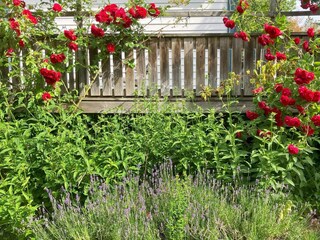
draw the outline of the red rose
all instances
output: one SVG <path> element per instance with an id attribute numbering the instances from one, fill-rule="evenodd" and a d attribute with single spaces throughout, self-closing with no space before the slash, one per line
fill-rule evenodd
<path id="1" fill-rule="evenodd" d="M 300 44 L 301 39 L 299 37 L 295 37 L 297 38 L 294 38 L 294 41 L 296 45 Z"/>
<path id="2" fill-rule="evenodd" d="M 122 23 L 123 21 L 122 26 L 125 28 L 129 28 L 131 26 L 132 22 L 131 18 L 127 16 L 126 15 L 123 19 L 122 17 Z"/>
<path id="3" fill-rule="evenodd" d="M 302 125 L 304 126 L 301 126 L 303 132 L 307 134 L 307 136 L 310 136 L 314 134 L 314 130 L 311 126 L 307 125 Z"/>
<path id="4" fill-rule="evenodd" d="M 147 14 L 148 13 L 146 9 L 140 6 L 135 6 L 137 7 L 133 7 L 128 10 L 128 12 L 133 18 L 138 19 L 142 19 L 146 18 Z"/>
<path id="5" fill-rule="evenodd" d="M 238 5 L 236 8 L 237 12 L 240 14 L 241 14 L 245 11 L 242 7 Z"/>
<path id="6" fill-rule="evenodd" d="M 54 64 L 63 62 L 66 58 L 64 54 L 62 53 L 58 54 L 51 54 L 50 59 L 50 61 Z"/>
<path id="7" fill-rule="evenodd" d="M 241 139 L 242 137 L 242 133 L 240 132 L 238 132 L 234 135 L 236 135 L 236 138 Z"/>
<path id="8" fill-rule="evenodd" d="M 229 19 L 226 17 L 223 18 L 224 25 L 228 28 L 233 29 L 235 26 L 235 22 L 234 21 Z"/>
<path id="9" fill-rule="evenodd" d="M 310 10 L 313 14 L 317 13 L 318 9 L 319 11 L 319 6 L 318 5 L 314 3 L 315 4 L 310 4 L 309 8 Z"/>
<path id="10" fill-rule="evenodd" d="M 310 38 L 314 37 L 315 33 L 313 28 L 308 28 L 307 33 L 307 34 Z"/>
<path id="11" fill-rule="evenodd" d="M 74 42 L 70 42 L 68 45 L 69 49 L 74 51 L 78 51 L 78 45 Z"/>
<path id="12" fill-rule="evenodd" d="M 285 106 L 292 105 L 294 105 L 296 101 L 294 101 L 296 100 L 292 98 L 285 95 L 281 95 L 280 100 L 281 104 Z"/>
<path id="13" fill-rule="evenodd" d="M 289 144 L 288 147 L 288 152 L 293 155 L 295 155 L 299 153 L 299 148 L 298 148 L 294 145 L 293 144 Z"/>
<path id="14" fill-rule="evenodd" d="M 287 58 L 285 54 L 280 52 L 276 52 L 276 56 L 277 60 L 286 60 Z"/>
<path id="15" fill-rule="evenodd" d="M 301 0 L 301 8 L 306 9 L 308 9 L 310 6 L 310 0 Z"/>
<path id="16" fill-rule="evenodd" d="M 110 53 L 114 53 L 116 49 L 114 44 L 112 43 L 108 43 L 106 46 L 107 52 Z"/>
<path id="17" fill-rule="evenodd" d="M 148 12 L 149 15 L 155 17 L 159 16 L 161 12 L 160 11 L 155 5 L 154 3 L 150 3 L 149 7 Z"/>
<path id="18" fill-rule="evenodd" d="M 265 89 L 263 87 L 259 87 L 257 88 L 253 90 L 252 89 L 253 94 L 257 94 L 263 91 Z"/>
<path id="19" fill-rule="evenodd" d="M 13 52 L 14 52 L 14 49 L 13 48 L 9 48 L 6 52 L 5 56 L 7 57 L 11 57 Z"/>
<path id="20" fill-rule="evenodd" d="M 298 88 L 298 92 L 300 96 L 300 97 L 309 102 L 313 101 L 314 99 L 314 92 L 306 87 L 305 86 L 301 86 Z"/>
<path id="21" fill-rule="evenodd" d="M 268 48 L 266 53 L 265 56 L 266 60 L 268 61 L 272 61 L 277 57 L 273 55 L 272 56 L 270 49 Z"/>
<path id="22" fill-rule="evenodd" d="M 290 97 L 291 95 L 292 94 L 290 89 L 288 88 L 283 88 L 282 91 L 282 95 L 284 95 Z"/>
<path id="23" fill-rule="evenodd" d="M 53 71 L 55 70 L 50 70 L 45 68 L 41 68 L 43 69 L 40 69 L 40 74 L 44 77 L 47 84 L 54 86 L 57 81 L 60 81 L 61 75 L 61 73 L 59 72 Z"/>
<path id="24" fill-rule="evenodd" d="M 18 43 L 21 48 L 23 48 L 25 45 L 24 41 L 21 39 L 20 39 Z"/>
<path id="25" fill-rule="evenodd" d="M 106 11 L 102 10 L 97 14 L 96 13 L 95 18 L 97 22 L 109 24 L 111 23 L 113 19 Z"/>
<path id="26" fill-rule="evenodd" d="M 64 36 L 69 39 L 69 40 L 74 41 L 78 38 L 77 37 L 74 33 L 74 30 L 64 30 Z"/>
<path id="27" fill-rule="evenodd" d="M 295 82 L 299 85 L 305 84 L 309 84 L 312 80 L 313 81 L 315 76 L 313 72 L 309 72 L 303 69 L 299 68 L 297 68 L 295 72 L 295 76 L 294 78 Z"/>
<path id="28" fill-rule="evenodd" d="M 314 93 L 313 100 L 311 101 L 316 102 L 320 102 L 320 91 L 315 91 Z"/>
<path id="29" fill-rule="evenodd" d="M 320 115 L 319 114 L 317 115 L 313 115 L 315 116 L 311 117 L 311 120 L 315 126 L 320 126 Z"/>
<path id="30" fill-rule="evenodd" d="M 16 6 L 20 6 L 21 2 L 21 0 L 13 0 L 13 5 Z"/>
<path id="31" fill-rule="evenodd" d="M 38 22 L 36 17 L 34 17 L 30 11 L 31 10 L 25 9 L 22 11 L 22 15 L 26 16 L 30 21 L 31 22 L 34 24 L 38 24 L 36 23 Z"/>
<path id="32" fill-rule="evenodd" d="M 259 114 L 255 112 L 253 112 L 249 110 L 247 110 L 246 113 L 247 118 L 251 120 L 253 120 L 259 117 Z"/>
<path id="33" fill-rule="evenodd" d="M 93 23 L 91 26 L 91 33 L 96 37 L 103 37 L 104 35 L 105 34 L 103 29 L 95 26 Z"/>
<path id="34" fill-rule="evenodd" d="M 110 5 L 106 5 L 103 10 L 110 13 L 112 16 L 115 16 L 116 13 L 119 8 L 118 7 L 116 4 L 108 4 Z"/>
<path id="35" fill-rule="evenodd" d="M 278 93 L 282 92 L 283 88 L 283 85 L 279 83 L 278 83 L 276 84 L 275 84 L 274 88 L 277 93 Z"/>
<path id="36" fill-rule="evenodd" d="M 263 46 L 270 45 L 274 44 L 274 42 L 270 37 L 270 36 L 266 34 L 262 34 L 262 35 L 258 37 L 258 43 Z"/>
<path id="37" fill-rule="evenodd" d="M 299 113 L 304 115 L 305 113 L 305 108 L 304 107 L 300 105 L 296 105 L 296 107 L 299 112 Z"/>
<path id="38" fill-rule="evenodd" d="M 42 95 L 42 99 L 43 101 L 47 101 L 51 99 L 52 97 L 50 93 L 46 92 L 45 91 Z"/>
<path id="39" fill-rule="evenodd" d="M 311 51 L 311 50 L 309 46 L 309 41 L 307 40 L 305 40 L 302 46 L 303 46 L 303 48 L 305 51 L 310 53 Z"/>
<path id="40" fill-rule="evenodd" d="M 61 12 L 63 8 L 62 7 L 59 3 L 54 3 L 52 9 L 53 11 L 57 12 Z"/>
<path id="41" fill-rule="evenodd" d="M 270 36 L 270 38 L 274 38 L 273 39 L 278 37 L 278 36 L 282 35 L 282 33 L 278 27 L 277 29 L 277 27 L 266 24 L 264 25 L 264 29 Z"/>
<path id="42" fill-rule="evenodd" d="M 299 127 L 301 124 L 301 122 L 299 118 L 295 117 L 285 116 L 284 121 L 287 126 L 292 127 Z"/>

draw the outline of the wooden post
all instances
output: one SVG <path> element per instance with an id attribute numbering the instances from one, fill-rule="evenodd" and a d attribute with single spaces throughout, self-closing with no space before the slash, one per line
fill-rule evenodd
<path id="1" fill-rule="evenodd" d="M 269 15 L 272 21 L 273 21 L 274 23 L 275 19 L 277 12 L 277 0 L 270 0 L 270 4 Z"/>

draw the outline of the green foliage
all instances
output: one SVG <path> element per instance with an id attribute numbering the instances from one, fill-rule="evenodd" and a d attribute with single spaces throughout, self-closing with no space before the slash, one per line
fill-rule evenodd
<path id="1" fill-rule="evenodd" d="M 37 239 L 89 239 L 172 239 L 176 240 L 183 239 L 319 239 L 319 232 L 308 227 L 309 219 L 301 218 L 296 206 L 286 197 L 277 195 L 269 191 L 260 191 L 254 186 L 244 188 L 228 185 L 224 185 L 214 179 L 211 173 L 201 174 L 180 178 L 174 177 L 174 171 L 170 165 L 160 166 L 160 170 L 154 170 L 154 174 L 150 178 L 143 180 L 130 177 L 113 187 L 95 180 L 92 183 L 92 188 L 89 200 L 83 206 L 78 199 L 72 199 L 68 193 L 60 200 L 52 199 L 54 210 L 52 214 L 44 212 L 38 220 L 34 220 L 29 224 Z"/>

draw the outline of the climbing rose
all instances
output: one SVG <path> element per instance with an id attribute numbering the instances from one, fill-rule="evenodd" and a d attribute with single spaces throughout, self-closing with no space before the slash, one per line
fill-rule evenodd
<path id="1" fill-rule="evenodd" d="M 46 92 L 45 91 L 42 95 L 42 99 L 43 101 L 47 101 L 51 99 L 52 97 L 50 93 Z"/>
<path id="2" fill-rule="evenodd" d="M 304 126 L 301 126 L 303 132 L 307 134 L 307 136 L 310 136 L 314 134 L 314 130 L 311 126 L 307 125 L 302 125 Z"/>
<path id="3" fill-rule="evenodd" d="M 21 2 L 21 0 L 13 0 L 13 5 L 16 6 L 20 6 Z"/>
<path id="4" fill-rule="evenodd" d="M 265 56 L 266 60 L 268 61 L 272 61 L 277 57 L 273 55 L 272 56 L 270 49 L 268 48 L 266 53 Z"/>
<path id="5" fill-rule="evenodd" d="M 309 72 L 303 69 L 299 68 L 297 68 L 294 74 L 295 75 L 294 79 L 297 84 L 300 85 L 304 84 L 308 84 L 312 81 L 313 81 L 315 76 L 313 72 Z"/>
<path id="6" fill-rule="evenodd" d="M 276 56 L 277 60 L 280 60 L 278 61 L 282 60 L 286 60 L 287 58 L 285 54 L 280 52 L 276 52 Z"/>
<path id="7" fill-rule="evenodd" d="M 282 95 L 284 95 L 290 97 L 292 93 L 290 89 L 288 88 L 283 88 L 282 91 Z"/>
<path id="8" fill-rule="evenodd" d="M 249 41 L 249 39 L 247 33 L 243 32 L 245 31 L 241 31 L 238 33 L 239 32 L 234 33 L 234 37 L 236 38 L 240 38 L 244 41 Z"/>
<path id="9" fill-rule="evenodd" d="M 311 120 L 314 124 L 316 126 L 320 126 L 320 115 L 314 115 L 311 119 Z"/>
<path id="10" fill-rule="evenodd" d="M 307 33 L 307 34 L 310 38 L 314 37 L 315 33 L 313 28 L 308 28 Z"/>
<path id="11" fill-rule="evenodd" d="M 269 25 L 266 23 L 265 25 L 264 23 L 264 28 L 265 32 L 269 34 L 271 36 L 269 37 L 274 39 L 281 35 L 282 35 L 282 33 L 279 28 L 275 27 L 276 26 Z"/>
<path id="12" fill-rule="evenodd" d="M 40 69 L 40 74 L 44 77 L 47 84 L 54 86 L 57 81 L 60 81 L 61 75 L 61 73 L 59 72 L 53 71 L 55 70 L 50 70 L 45 68 L 41 68 L 43 69 Z"/>
<path id="13" fill-rule="evenodd" d="M 301 124 L 301 122 L 299 118 L 295 117 L 285 116 L 284 121 L 287 126 L 292 127 L 299 127 Z"/>
<path id="14" fill-rule="evenodd" d="M 289 144 L 288 147 L 288 152 L 293 155 L 295 155 L 299 153 L 299 148 L 298 148 L 294 145 L 293 144 Z"/>
<path id="15" fill-rule="evenodd" d="M 253 90 L 252 89 L 253 94 L 257 94 L 263 91 L 265 89 L 263 87 L 259 87 L 257 88 Z"/>
<path id="16" fill-rule="evenodd" d="M 296 101 L 294 101 L 296 100 L 290 97 L 285 95 L 281 95 L 280 100 L 280 101 L 283 106 L 294 105 Z"/>
<path id="17" fill-rule="evenodd" d="M 142 19 L 146 18 L 146 17 L 148 13 L 147 11 L 144 7 L 138 6 L 134 7 L 133 7 L 128 10 L 128 12 L 133 18 L 138 19 Z"/>
<path id="18" fill-rule="evenodd" d="M 233 29 L 235 26 L 235 22 L 234 21 L 229 19 L 226 17 L 223 18 L 224 25 L 228 28 Z"/>
<path id="19" fill-rule="evenodd" d="M 311 48 L 309 46 L 309 41 L 307 40 L 305 40 L 302 46 L 303 46 L 303 48 L 305 51 L 310 53 L 311 52 Z"/>
<path id="20" fill-rule="evenodd" d="M 13 52 L 14 52 L 14 49 L 13 48 L 9 48 L 6 52 L 6 57 L 11 57 Z"/>
<path id="21" fill-rule="evenodd" d="M 52 9 L 53 11 L 57 12 L 61 12 L 63 8 L 62 7 L 59 3 L 54 3 Z"/>
<path id="22" fill-rule="evenodd" d="M 310 4 L 309 8 L 310 10 L 313 14 L 317 13 L 318 9 L 319 11 L 319 6 L 316 4 Z"/>
<path id="23" fill-rule="evenodd" d="M 112 43 L 108 43 L 106 46 L 107 52 L 110 53 L 114 53 L 116 48 L 115 49 L 115 45 Z"/>
<path id="24" fill-rule="evenodd" d="M 91 33 L 96 37 L 103 37 L 104 35 L 105 34 L 103 29 L 95 26 L 93 23 L 91 26 Z"/>
<path id="25" fill-rule="evenodd" d="M 283 88 L 283 85 L 279 83 L 278 83 L 276 84 L 275 84 L 274 88 L 277 93 L 278 93 L 282 92 Z"/>
<path id="26" fill-rule="evenodd" d="M 69 39 L 69 40 L 74 41 L 78 38 L 77 37 L 74 33 L 74 30 L 64 30 L 64 36 Z"/>
<path id="27" fill-rule="evenodd" d="M 112 22 L 112 17 L 107 13 L 105 12 L 107 11 L 101 10 L 100 12 L 95 15 L 95 18 L 97 22 L 109 24 Z"/>
<path id="28" fill-rule="evenodd" d="M 274 42 L 270 37 L 270 36 L 266 34 L 262 34 L 262 35 L 258 37 L 258 43 L 263 46 L 270 45 L 274 44 Z"/>
<path id="29" fill-rule="evenodd" d="M 159 16 L 161 12 L 160 11 L 155 5 L 155 3 L 150 3 L 148 11 L 149 15 L 155 17 Z"/>
<path id="30" fill-rule="evenodd" d="M 74 42 L 70 42 L 68 45 L 69 49 L 71 50 L 78 51 L 78 45 Z"/>
<path id="31" fill-rule="evenodd" d="M 306 87 L 307 86 L 301 86 L 298 88 L 298 92 L 300 96 L 300 97 L 309 102 L 312 102 L 314 98 L 314 92 Z"/>
<path id="32" fill-rule="evenodd" d="M 248 110 L 247 109 L 246 114 L 247 118 L 251 120 L 253 120 L 259 117 L 259 114 L 255 112 Z"/>
<path id="33" fill-rule="evenodd" d="M 299 112 L 299 113 L 304 115 L 305 113 L 305 108 L 304 107 L 300 105 L 296 105 L 296 107 Z"/>
<path id="34" fill-rule="evenodd" d="M 62 53 L 58 54 L 51 54 L 50 59 L 50 61 L 54 64 L 63 62 L 66 58 L 64 54 Z"/>
<path id="35" fill-rule="evenodd" d="M 25 8 L 22 12 L 22 15 L 26 16 L 30 21 L 31 23 L 36 24 L 37 24 L 38 21 L 36 17 L 33 16 L 30 10 L 26 9 Z"/>
<path id="36" fill-rule="evenodd" d="M 23 48 L 25 45 L 24 41 L 21 39 L 20 39 L 18 43 L 21 48 Z"/>
<path id="37" fill-rule="evenodd" d="M 294 41 L 296 45 L 300 44 L 301 39 L 299 37 L 295 37 L 297 38 L 294 38 Z"/>

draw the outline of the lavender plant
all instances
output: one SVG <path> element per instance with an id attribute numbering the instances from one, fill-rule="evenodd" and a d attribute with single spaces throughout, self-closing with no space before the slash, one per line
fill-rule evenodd
<path id="1" fill-rule="evenodd" d="M 143 180 L 138 177 L 127 177 L 119 184 L 113 187 L 96 178 L 91 181 L 90 195 L 83 205 L 76 195 L 72 200 L 69 193 L 65 193 L 65 198 L 58 200 L 49 194 L 54 209 L 53 213 L 43 212 L 38 219 L 34 219 L 29 223 L 36 239 L 142 239 L 319 239 L 320 232 L 310 228 L 306 220 L 300 217 L 296 208 L 286 195 L 282 198 L 269 191 L 258 191 L 255 186 L 247 187 L 236 187 L 232 184 L 224 185 L 219 181 L 215 180 L 210 172 L 179 178 L 174 175 L 175 169 L 169 164 L 154 170 L 152 176 Z"/>

